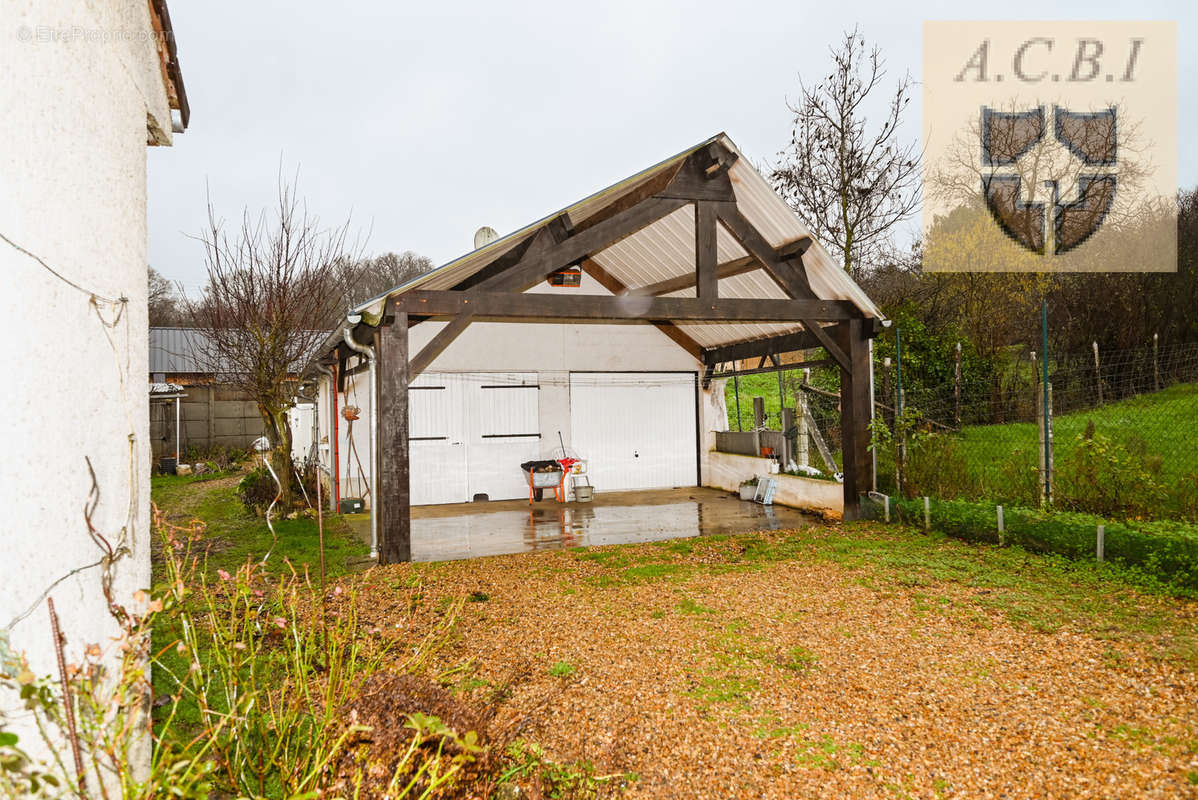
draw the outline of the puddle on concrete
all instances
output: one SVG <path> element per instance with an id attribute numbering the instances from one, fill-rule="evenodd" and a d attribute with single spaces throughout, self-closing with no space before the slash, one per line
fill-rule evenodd
<path id="1" fill-rule="evenodd" d="M 435 561 L 585 546 L 632 543 L 809 526 L 814 519 L 788 507 L 761 505 L 715 494 L 710 498 L 652 505 L 536 504 L 523 511 L 475 511 L 459 515 L 412 519 L 412 555 L 414 561 Z"/>

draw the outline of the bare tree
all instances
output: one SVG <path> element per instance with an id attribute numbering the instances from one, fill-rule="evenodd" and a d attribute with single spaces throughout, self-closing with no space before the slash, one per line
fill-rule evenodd
<path id="1" fill-rule="evenodd" d="M 341 279 L 344 285 L 345 305 L 352 307 L 378 296 L 416 277 L 432 270 L 435 266 L 429 258 L 409 250 L 401 253 L 389 252 L 376 256 L 346 263 L 340 266 Z"/>
<path id="2" fill-rule="evenodd" d="M 341 317 L 344 286 L 338 265 L 355 262 L 357 245 L 348 241 L 348 222 L 333 229 L 323 228 L 296 196 L 295 189 L 280 174 L 276 207 L 254 216 L 246 209 L 236 230 L 229 233 L 209 202 L 207 227 L 199 237 L 204 247 L 208 281 L 201 298 L 184 301 L 190 322 L 200 333 L 197 357 L 221 381 L 241 388 L 256 400 L 271 447 L 273 466 L 281 483 L 283 508 L 291 506 L 292 438 L 287 413 L 293 402 L 298 374 Z"/>
<path id="3" fill-rule="evenodd" d="M 169 280 L 151 266 L 148 266 L 148 303 L 149 325 L 153 327 L 178 326 L 182 320 L 181 297 Z"/>
<path id="4" fill-rule="evenodd" d="M 886 74 L 878 48 L 867 49 L 864 38 L 855 30 L 846 33 L 839 49 L 830 49 L 835 69 L 814 87 L 800 82 L 801 95 L 798 103 L 788 106 L 794 115 L 791 145 L 780 154 L 780 161 L 770 172 L 776 189 L 811 227 L 814 237 L 840 257 L 845 270 L 858 277 L 889 245 L 895 227 L 912 214 L 919 204 L 919 152 L 915 144 L 899 142 L 898 130 L 910 98 L 911 81 L 908 75 L 899 80 L 890 97 L 887 114 L 874 129 L 867 125 L 865 105 Z"/>

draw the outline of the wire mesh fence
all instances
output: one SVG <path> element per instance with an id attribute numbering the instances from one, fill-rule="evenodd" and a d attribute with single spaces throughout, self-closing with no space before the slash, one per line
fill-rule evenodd
<path id="1" fill-rule="evenodd" d="M 878 457 L 878 489 L 896 495 L 988 500 L 1031 506 L 1049 503 L 1056 508 L 1139 518 L 1195 518 L 1198 507 L 1198 343 L 1173 346 L 1051 355 L 1047 365 L 1030 351 L 984 382 L 967 383 L 955 377 L 939 383 L 923 381 L 914 391 L 899 398 L 899 367 L 880 365 L 880 389 L 896 408 L 877 411 L 882 424 L 875 424 L 874 439 Z M 1050 435 L 1045 438 L 1042 425 L 1047 415 Z"/>
<path id="2" fill-rule="evenodd" d="M 1136 349 L 1049 354 L 1045 386 L 1042 354 L 1026 349 L 1008 354 L 1001 367 L 963 372 L 952 360 L 904 377 L 897 360 L 875 358 L 875 419 L 872 432 L 878 490 L 896 496 L 983 500 L 1035 508 L 1046 502 L 1059 509 L 1141 519 L 1198 519 L 1198 342 L 1166 346 L 1155 343 Z M 788 454 L 804 453 L 807 466 L 831 473 L 819 455 L 825 450 L 836 465 L 842 464 L 838 372 L 793 370 L 728 380 L 726 399 L 730 431 L 776 430 L 796 439 L 807 436 L 805 448 L 796 441 Z M 1047 403 L 1051 435 L 1046 447 L 1041 425 Z M 781 409 L 796 409 L 788 430 Z"/>

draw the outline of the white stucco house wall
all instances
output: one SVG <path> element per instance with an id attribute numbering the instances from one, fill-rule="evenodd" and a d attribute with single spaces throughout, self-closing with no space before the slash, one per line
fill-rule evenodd
<path id="1" fill-rule="evenodd" d="M 0 367 L 12 379 L 5 393 L 7 453 L 0 461 L 0 536 L 0 645 L 25 653 L 35 674 L 57 674 L 45 599 L 53 597 L 65 636 L 67 661 L 77 661 L 89 642 L 108 648 L 117 627 L 107 612 L 101 587 L 103 553 L 86 528 L 82 509 L 93 504 L 92 524 L 120 554 L 111 568 L 114 600 L 132 607 L 135 590 L 149 587 L 151 530 L 148 465 L 146 147 L 171 144 L 173 132 L 186 127 L 188 110 L 165 3 L 161 0 L 5 0 L 2 15 L 4 43 L 0 53 L 0 272 L 6 278 L 0 309 L 5 334 Z"/>

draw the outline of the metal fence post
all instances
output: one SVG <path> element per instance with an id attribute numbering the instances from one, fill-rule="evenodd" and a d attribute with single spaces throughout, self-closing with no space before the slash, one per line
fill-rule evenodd
<path id="1" fill-rule="evenodd" d="M 801 391 L 795 394 L 796 415 L 798 430 L 797 438 L 798 460 L 799 465 L 803 467 L 809 466 L 809 439 L 808 422 L 809 414 L 807 397 L 805 392 Z"/>
<path id="2" fill-rule="evenodd" d="M 906 453 L 906 440 L 905 429 L 901 425 L 903 410 L 902 363 L 901 334 L 901 328 L 896 325 L 896 353 L 895 357 L 896 371 L 896 395 L 894 423 L 898 437 L 898 457 L 896 465 L 896 490 L 901 496 L 903 489 L 903 475 L 905 471 Z"/>
<path id="3" fill-rule="evenodd" d="M 1046 431 L 1046 457 L 1045 461 L 1046 475 L 1045 495 L 1047 504 L 1051 506 L 1053 499 L 1054 465 L 1053 403 L 1052 384 L 1047 382 L 1046 387 L 1045 427 Z"/>
<path id="4" fill-rule="evenodd" d="M 743 433 L 743 427 L 741 413 L 739 386 L 739 376 L 734 374 L 734 389 L 738 431 Z"/>
<path id="5" fill-rule="evenodd" d="M 956 427 L 960 429 L 961 423 L 961 388 L 962 366 L 962 346 L 958 340 L 955 347 L 954 388 L 954 419 Z"/>
<path id="6" fill-rule="evenodd" d="M 795 429 L 795 409 L 782 407 L 781 412 L 781 422 L 783 446 L 781 455 L 782 461 L 782 469 L 785 470 L 794 459 L 793 445 L 791 443 L 791 437 L 787 434 L 793 429 Z"/>
<path id="7" fill-rule="evenodd" d="M 1153 364 L 1154 386 L 1154 391 L 1159 391 L 1161 387 L 1159 372 L 1158 351 L 1158 334 L 1154 332 L 1153 339 Z"/>
<path id="8" fill-rule="evenodd" d="M 1047 303 L 1045 299 L 1041 304 L 1042 346 L 1041 359 L 1042 369 L 1044 444 L 1044 501 L 1047 506 L 1052 504 L 1052 457 L 1051 400 L 1049 380 L 1049 371 L 1048 326 Z"/>
<path id="9" fill-rule="evenodd" d="M 1002 505 L 996 506 L 997 520 L 997 529 L 998 543 L 1000 546 L 1004 545 L 1004 533 L 1005 529 L 1004 522 L 1004 514 Z"/>

